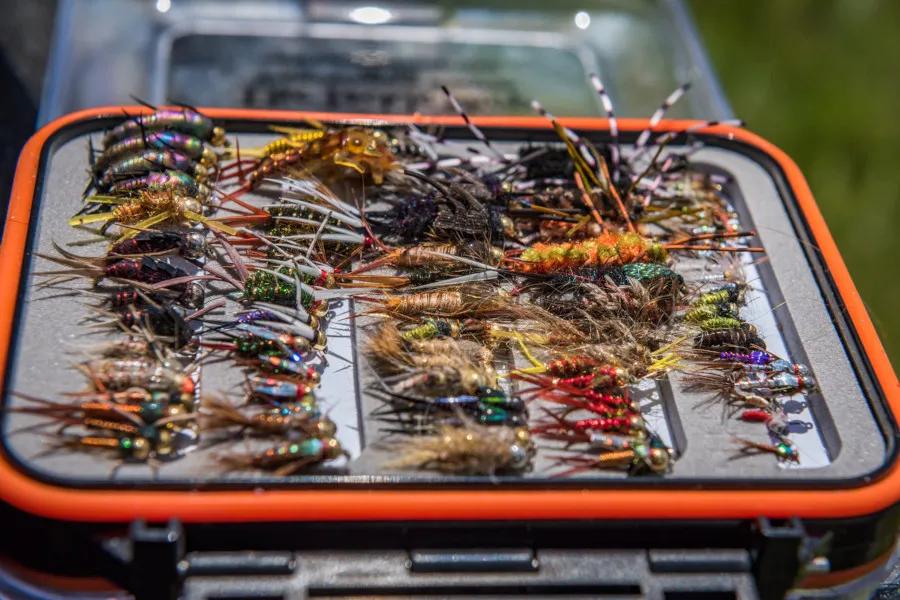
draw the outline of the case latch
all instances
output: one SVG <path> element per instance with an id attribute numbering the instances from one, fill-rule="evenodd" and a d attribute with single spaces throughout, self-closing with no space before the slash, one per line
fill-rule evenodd
<path id="1" fill-rule="evenodd" d="M 179 566 L 185 555 L 184 533 L 180 522 L 172 520 L 162 526 L 152 526 L 141 520 L 137 520 L 130 525 L 128 538 L 113 538 L 105 541 L 102 546 L 106 552 L 115 562 L 118 568 L 111 571 L 120 584 L 128 588 L 137 600 L 162 600 L 178 598 L 181 577 L 179 571 Z"/>
<path id="2" fill-rule="evenodd" d="M 772 600 L 781 599 L 792 586 L 806 563 L 805 556 L 810 540 L 802 523 L 797 517 L 779 521 L 771 520 L 766 517 L 759 517 L 756 521 L 757 540 L 754 551 L 753 569 L 760 600 Z"/>

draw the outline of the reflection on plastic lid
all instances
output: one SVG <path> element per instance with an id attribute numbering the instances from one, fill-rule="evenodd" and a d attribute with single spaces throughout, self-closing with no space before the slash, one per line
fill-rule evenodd
<path id="1" fill-rule="evenodd" d="M 575 24 L 578 28 L 582 29 L 586 29 L 590 26 L 591 20 L 590 15 L 586 12 L 580 11 L 575 14 L 574 19 Z"/>
<path id="2" fill-rule="evenodd" d="M 392 14 L 389 10 L 375 6 L 363 6 L 352 10 L 349 14 L 350 19 L 361 24 L 373 25 L 386 23 L 391 20 Z"/>

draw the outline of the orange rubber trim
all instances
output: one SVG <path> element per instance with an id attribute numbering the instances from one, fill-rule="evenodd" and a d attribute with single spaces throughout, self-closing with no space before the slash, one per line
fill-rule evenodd
<path id="1" fill-rule="evenodd" d="M 0 455 L 0 498 L 24 511 L 47 517 L 73 521 L 128 521 L 136 518 L 163 520 L 175 517 L 187 522 L 450 520 L 683 519 L 745 519 L 763 515 L 773 518 L 833 518 L 869 515 L 900 502 L 900 466 L 896 463 L 878 480 L 859 488 L 823 490 L 705 490 L 691 489 L 641 490 L 617 489 L 589 490 L 360 490 L 122 491 L 70 489 L 32 480 Z M 743 129 L 719 126 L 700 131 L 744 142 L 768 154 L 783 170 L 806 219 L 893 414 L 900 415 L 900 384 L 801 171 L 785 153 L 761 138 Z M 0 381 L 5 367 L 32 202 L 38 175 L 40 154 L 48 138 L 67 125 L 96 118 L 122 115 L 122 107 L 106 107 L 71 113 L 45 126 L 30 139 L 20 156 L 0 256 L 0 272 L 6 284 L 0 288 Z M 395 123 L 462 125 L 460 117 L 390 116 L 314 113 L 241 109 L 202 109 L 211 118 L 244 119 L 265 122 L 317 119 L 322 121 L 367 120 Z M 547 121 L 538 117 L 484 117 L 472 119 L 479 125 L 511 128 L 548 129 Z M 595 118 L 560 119 L 560 123 L 577 130 L 607 130 L 608 121 Z M 679 130 L 699 123 L 695 121 L 663 121 L 656 131 Z M 629 132 L 645 128 L 647 120 L 619 119 L 620 128 Z M 140 107 L 127 107 L 130 115 L 147 111 Z"/>

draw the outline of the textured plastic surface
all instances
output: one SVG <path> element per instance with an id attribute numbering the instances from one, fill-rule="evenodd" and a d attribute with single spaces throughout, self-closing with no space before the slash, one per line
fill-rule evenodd
<path id="1" fill-rule="evenodd" d="M 543 597 L 634 599 L 660 600 L 676 598 L 730 598 L 749 600 L 757 598 L 755 587 L 747 566 L 746 551 L 717 551 L 718 556 L 711 559 L 707 551 L 678 551 L 683 564 L 707 568 L 702 572 L 688 570 L 660 571 L 656 560 L 644 550 L 595 551 L 586 549 L 577 551 L 548 549 L 536 552 L 535 559 L 540 567 L 532 572 L 501 570 L 491 573 L 453 572 L 409 573 L 409 555 L 403 551 L 303 553 L 296 554 L 297 570 L 292 575 L 250 579 L 238 577 L 191 577 L 186 581 L 183 598 L 191 600 L 209 598 L 290 598 L 303 597 L 356 598 L 376 596 L 403 597 L 466 597 L 495 598 L 528 596 Z M 719 571 L 722 556 L 730 559 L 729 570 Z"/>

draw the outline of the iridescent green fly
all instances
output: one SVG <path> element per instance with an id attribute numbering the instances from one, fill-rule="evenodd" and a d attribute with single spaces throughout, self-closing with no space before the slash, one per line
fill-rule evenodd
<path id="1" fill-rule="evenodd" d="M 239 357 L 249 359 L 255 359 L 261 356 L 266 357 L 277 357 L 292 360 L 300 360 L 303 354 L 309 352 L 313 347 L 324 348 L 325 344 L 325 336 L 320 331 L 316 331 L 316 340 L 310 340 L 304 337 L 292 335 L 285 333 L 276 333 L 265 328 L 251 325 L 242 325 L 239 332 L 225 332 L 230 341 L 213 341 L 203 342 L 203 346 L 210 349 L 227 351 Z"/>
<path id="2" fill-rule="evenodd" d="M 243 298 L 248 301 L 262 301 L 291 306 L 295 304 L 298 292 L 295 281 L 297 277 L 304 284 L 311 285 L 316 282 L 315 278 L 302 273 L 291 267 L 283 266 L 272 271 L 259 269 L 250 273 L 244 283 Z M 314 296 L 301 288 L 299 292 L 300 296 L 300 303 L 304 308 L 309 309 L 315 300 Z"/>
<path id="3" fill-rule="evenodd" d="M 266 229 L 268 234 L 275 237 L 289 236 L 303 233 L 314 232 L 319 228 L 322 215 L 317 213 L 302 206 L 284 203 L 279 203 L 264 207 L 271 218 L 269 225 Z"/>
<path id="4" fill-rule="evenodd" d="M 318 282 L 315 278 L 291 266 L 279 266 L 275 270 L 256 266 L 252 272 L 238 258 L 232 265 L 238 277 L 232 276 L 214 264 L 206 264 L 206 274 L 178 277 L 161 282 L 152 286 L 154 290 L 185 284 L 195 281 L 214 280 L 226 282 L 241 292 L 241 298 L 246 302 L 266 302 L 308 311 L 319 303 L 315 290 L 310 286 Z"/>
<path id="5" fill-rule="evenodd" d="M 214 125 L 211 120 L 194 109 L 187 107 L 183 107 L 176 109 L 164 109 L 156 110 L 150 114 L 133 116 L 111 130 L 104 136 L 103 143 L 104 148 L 108 148 L 125 139 L 138 134 L 147 134 L 165 130 L 181 132 L 210 143 L 215 146 L 222 145 L 225 140 L 225 132 L 223 128 Z"/>
<path id="6" fill-rule="evenodd" d="M 701 294 L 693 303 L 695 306 L 728 303 L 744 304 L 747 285 L 742 283 L 728 283 L 718 288 Z"/>
<path id="7" fill-rule="evenodd" d="M 725 302 L 717 304 L 700 304 L 689 310 L 684 317 L 686 321 L 697 323 L 701 323 L 710 319 L 721 317 L 728 317 L 737 318 L 739 314 L 739 306 L 734 303 Z"/>
<path id="8" fill-rule="evenodd" d="M 373 412 L 372 416 L 395 428 L 383 429 L 385 433 L 419 434 L 430 431 L 443 424 L 457 423 L 470 419 L 482 425 L 515 426 L 524 426 L 527 422 L 527 409 L 522 398 L 510 398 L 500 389 L 485 387 L 478 390 L 478 394 L 428 398 L 404 395 L 385 390 L 383 398 L 384 406 Z"/>
<path id="9" fill-rule="evenodd" d="M 168 130 L 163 130 L 150 133 L 139 133 L 123 139 L 106 148 L 98 155 L 94 164 L 95 173 L 99 174 L 103 172 L 108 165 L 123 158 L 135 155 L 146 149 L 174 151 L 194 159 L 199 165 L 206 167 L 214 167 L 218 161 L 218 157 L 213 147 L 206 142 L 196 137 L 176 131 Z"/>
<path id="10" fill-rule="evenodd" d="M 234 470 L 258 469 L 271 472 L 275 475 L 282 476 L 291 475 L 322 462 L 336 459 L 348 454 L 334 437 L 311 437 L 294 442 L 284 444 L 270 448 L 258 454 L 242 454 L 224 455 L 220 458 L 227 469 Z"/>

